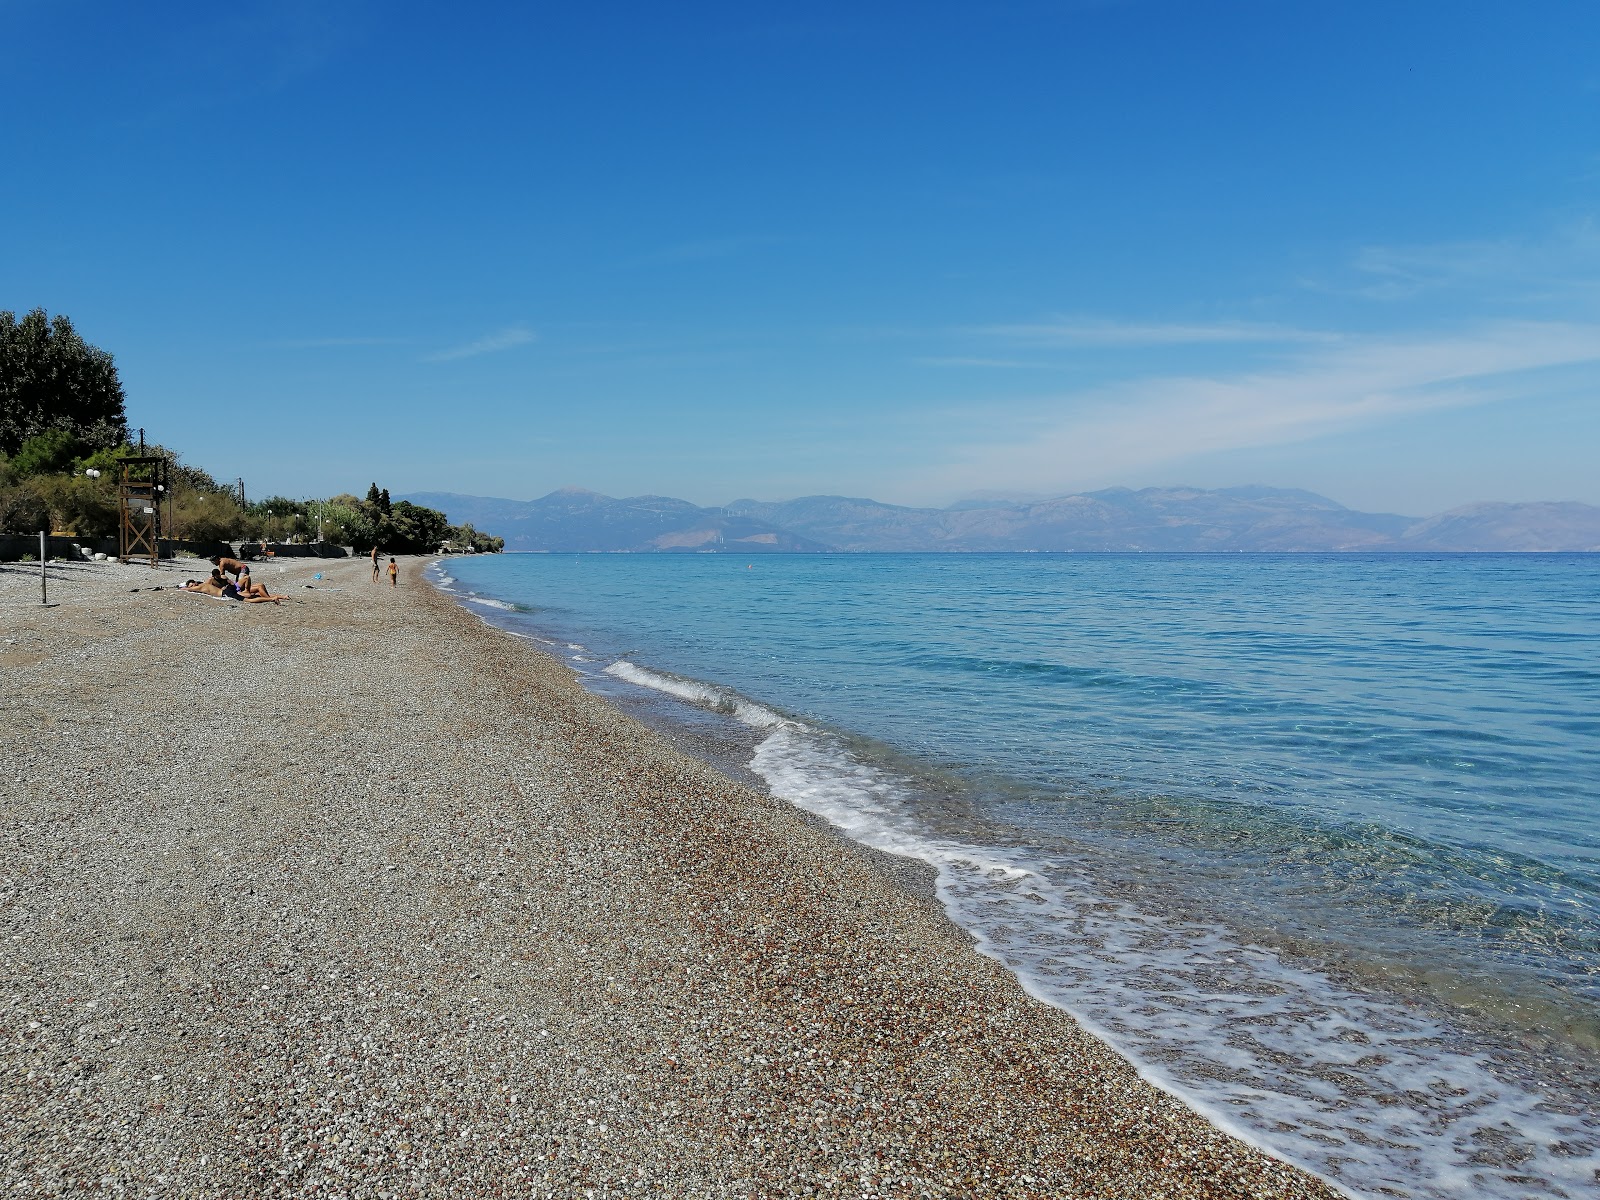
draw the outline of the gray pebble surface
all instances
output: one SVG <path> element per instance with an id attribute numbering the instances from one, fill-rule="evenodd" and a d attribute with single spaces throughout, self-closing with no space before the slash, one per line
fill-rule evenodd
<path id="1" fill-rule="evenodd" d="M 1329 1186 L 1219 1132 L 979 954 L 919 889 L 778 801 L 704 764 L 578 686 L 567 668 L 475 617 L 422 582 L 423 560 L 402 559 L 401 587 L 371 583 L 365 561 L 292 560 L 256 568 L 285 604 L 248 606 L 175 591 L 196 563 L 52 565 L 51 608 L 38 604 L 37 565 L 0 564 L 0 720 L 6 759 L 0 828 L 0 1191 L 14 1196 L 387 1197 L 1333 1197 Z"/>

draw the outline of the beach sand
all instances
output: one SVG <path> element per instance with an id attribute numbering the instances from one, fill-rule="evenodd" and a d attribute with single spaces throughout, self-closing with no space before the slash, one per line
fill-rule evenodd
<path id="1" fill-rule="evenodd" d="M 26 564 L 0 565 L 0 711 L 6 754 L 0 851 L 0 1185 L 10 1194 L 256 1197 L 747 1196 L 1328 1197 L 1331 1188 L 1219 1132 L 979 954 L 926 895 L 922 873 L 885 864 L 756 790 L 709 767 L 579 687 L 566 668 L 431 590 L 408 558 L 397 589 L 370 583 L 367 562 L 295 560 L 256 569 L 290 603 L 247 606 L 174 592 L 187 566 L 63 565 L 45 609 Z"/>

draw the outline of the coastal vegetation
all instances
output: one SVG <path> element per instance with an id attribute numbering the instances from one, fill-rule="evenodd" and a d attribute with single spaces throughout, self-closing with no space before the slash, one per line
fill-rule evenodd
<path id="1" fill-rule="evenodd" d="M 373 483 L 364 499 L 345 493 L 325 499 L 296 499 L 275 495 L 250 503 L 241 488 L 226 484 L 163 444 L 130 441 L 123 390 L 111 354 L 84 341 L 67 317 L 35 309 L 19 319 L 11 311 L 0 312 L 0 533 L 33 533 L 46 529 L 94 539 L 115 535 L 119 526 L 118 487 L 125 459 L 142 456 L 165 459 L 168 497 L 162 508 L 162 537 L 189 541 L 296 542 L 322 541 L 400 553 L 430 553 L 443 547 L 459 551 L 496 552 L 504 543 L 467 525 L 451 526 L 444 513 L 407 502 L 391 503 L 388 491 Z"/>

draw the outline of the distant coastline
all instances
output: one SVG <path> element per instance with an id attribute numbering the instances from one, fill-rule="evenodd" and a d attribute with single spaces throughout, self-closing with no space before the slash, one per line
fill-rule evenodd
<path id="1" fill-rule="evenodd" d="M 467 523 L 505 541 L 506 551 L 543 552 L 734 553 L 739 554 L 853 552 L 864 553 L 1600 553 L 1600 507 L 1575 502 L 1477 503 L 1427 517 L 1362 512 L 1306 490 L 1247 486 L 1221 489 L 1179 488 L 1112 489 L 1026 502 L 971 500 L 944 509 L 898 506 L 864 498 L 813 496 L 780 502 L 741 500 L 713 508 L 662 495 L 615 498 L 579 488 L 563 488 L 529 501 L 434 492 L 413 493 L 405 499 L 445 512 L 452 523 Z"/>

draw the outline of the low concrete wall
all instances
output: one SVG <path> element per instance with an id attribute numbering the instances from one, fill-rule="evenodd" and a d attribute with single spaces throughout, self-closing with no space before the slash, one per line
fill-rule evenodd
<path id="1" fill-rule="evenodd" d="M 53 559 L 78 559 L 100 553 L 115 559 L 121 548 L 117 537 L 92 538 L 64 535 L 53 535 L 46 538 L 46 554 Z M 204 558 L 214 555 L 234 556 L 233 546 L 228 542 L 166 539 L 157 539 L 160 558 L 171 558 L 180 553 L 188 553 Z M 37 534 L 0 534 L 0 561 L 36 560 L 39 553 L 39 539 Z M 131 561 L 148 560 L 148 555 L 135 555 Z"/>
<path id="2" fill-rule="evenodd" d="M 344 558 L 352 555 L 351 548 L 328 543 L 308 544 L 244 543 L 236 549 L 229 542 L 170 539 L 158 539 L 159 556 L 167 559 L 186 552 L 204 558 L 215 555 L 247 559 L 262 555 L 264 550 L 270 550 L 274 558 Z M 120 549 L 118 537 L 95 538 L 61 535 L 53 535 L 46 538 L 47 554 L 51 559 L 75 559 L 100 553 L 116 559 Z M 39 553 L 38 534 L 0 534 L 0 561 L 36 560 Z M 134 556 L 134 561 L 147 556 Z"/>
<path id="3" fill-rule="evenodd" d="M 85 551 L 90 556 L 98 550 L 114 557 L 118 549 L 117 539 L 80 538 L 75 536 L 53 535 L 46 538 L 46 555 L 52 559 L 80 559 Z M 40 547 L 38 534 L 0 534 L 0 561 L 38 560 Z"/>

